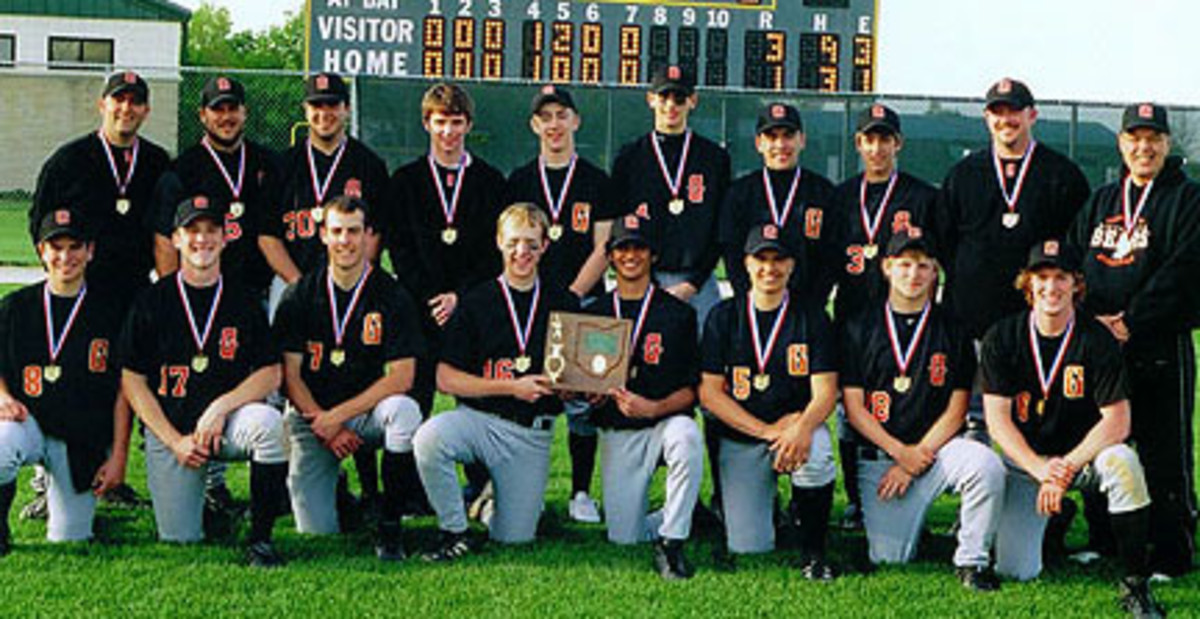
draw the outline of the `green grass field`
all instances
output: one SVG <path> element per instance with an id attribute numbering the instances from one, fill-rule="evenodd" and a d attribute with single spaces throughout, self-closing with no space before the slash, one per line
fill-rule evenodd
<path id="1" fill-rule="evenodd" d="M 728 616 L 911 617 L 1120 616 L 1115 600 L 1115 566 L 1051 566 L 1038 582 L 1005 584 L 1000 592 L 989 595 L 970 594 L 954 580 L 950 563 L 954 542 L 944 534 L 954 518 L 956 500 L 945 497 L 934 506 L 929 521 L 935 534 L 913 565 L 886 568 L 872 574 L 851 573 L 831 584 L 809 584 L 798 573 L 795 553 L 786 549 L 767 556 L 740 559 L 734 572 L 719 571 L 712 558 L 715 535 L 697 530 L 688 551 L 699 573 L 688 583 L 664 583 L 651 571 L 649 547 L 620 548 L 605 543 L 603 526 L 574 524 L 565 515 L 570 483 L 564 424 L 560 422 L 539 542 L 515 549 L 493 546 L 453 566 L 428 565 L 415 558 L 398 565 L 383 565 L 374 559 L 370 538 L 365 532 L 321 539 L 296 534 L 290 517 L 278 523 L 277 544 L 291 562 L 285 569 L 265 573 L 241 566 L 240 547 L 233 543 L 209 543 L 188 547 L 156 543 L 151 510 L 99 510 L 95 543 L 54 545 L 44 542 L 45 523 L 18 521 L 16 511 L 31 497 L 25 468 L 11 519 L 17 545 L 13 554 L 0 560 L 0 616 L 263 616 L 381 616 L 385 615 L 499 617 L 526 616 Z M 33 262 L 25 234 L 23 205 L 0 206 L 0 263 Z M 1176 616 L 1200 615 L 1200 576 L 1193 575 L 1155 589 L 1159 597 Z M 863 535 L 834 532 L 829 546 L 844 565 L 856 564 L 866 551 Z M 425 549 L 436 540 L 436 522 L 427 518 L 406 523 L 409 551 Z M 130 483 L 146 494 L 141 451 L 135 450 L 129 469 Z M 247 497 L 246 466 L 233 465 L 228 476 L 236 496 Z M 1085 525 L 1077 521 L 1068 541 L 1076 546 L 1085 542 Z M 843 506 L 840 490 L 834 518 Z"/>
<path id="2" fill-rule="evenodd" d="M 31 245 L 26 226 L 28 201 L 6 200 L 0 200 L 0 265 L 37 266 L 37 260 L 36 255 Z"/>

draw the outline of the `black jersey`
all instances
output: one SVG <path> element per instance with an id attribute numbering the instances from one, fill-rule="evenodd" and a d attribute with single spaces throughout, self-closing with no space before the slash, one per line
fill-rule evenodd
<path id="1" fill-rule="evenodd" d="M 425 308 L 430 298 L 452 291 L 461 297 L 469 288 L 500 273 L 501 263 L 495 240 L 497 220 L 504 207 L 505 180 L 500 172 L 479 157 L 467 156 L 465 168 L 451 169 L 435 164 L 436 178 L 430 168 L 431 158 L 424 154 L 397 169 L 391 179 L 396 205 L 390 212 L 392 219 L 386 241 L 396 275 L 420 307 Z M 456 190 L 458 195 L 452 225 L 448 225 L 440 196 L 445 195 L 447 206 L 453 203 Z M 428 312 L 421 312 L 427 334 L 439 331 Z M 434 180 L 443 188 L 440 195 Z"/>
<path id="2" fill-rule="evenodd" d="M 794 298 L 790 301 L 780 324 L 776 342 L 766 361 L 765 384 L 757 361 L 748 308 L 750 293 L 724 300 L 713 309 L 707 318 L 701 346 L 701 372 L 722 375 L 725 379 L 731 396 L 746 412 L 767 423 L 772 423 L 788 414 L 805 410 L 812 397 L 811 375 L 837 371 L 835 340 L 828 318 L 818 306 Z M 759 342 L 765 349 L 780 309 L 767 312 L 752 310 L 758 326 Z M 723 437 L 750 442 L 756 440 L 716 420 L 715 428 Z"/>
<path id="3" fill-rule="evenodd" d="M 127 317 L 121 337 L 120 356 L 122 367 L 145 377 L 149 388 L 154 392 L 167 418 L 178 432 L 190 434 L 200 416 L 213 400 L 235 388 L 255 371 L 279 362 L 279 354 L 270 335 L 265 312 L 260 301 L 246 289 L 231 282 L 225 282 L 220 288 L 220 298 L 208 337 L 202 350 L 198 349 L 181 297 L 180 286 L 182 275 L 178 273 L 160 280 L 140 295 Z M 182 284 L 183 294 L 190 305 L 199 336 L 203 337 L 206 322 L 218 291 L 217 284 L 203 289 Z"/>
<path id="4" fill-rule="evenodd" d="M 158 233 L 169 238 L 174 231 L 174 216 L 177 205 L 183 200 L 194 195 L 204 195 L 214 202 L 225 206 L 225 235 L 226 247 L 222 252 L 222 271 L 230 280 L 237 279 L 252 290 L 265 291 L 270 284 L 273 274 L 258 245 L 258 238 L 274 219 L 281 173 L 277 155 L 259 144 L 246 140 L 236 152 L 228 153 L 197 144 L 180 154 L 160 180 L 156 192 L 156 211 L 155 228 Z"/>
<path id="5" fill-rule="evenodd" d="M 1026 307 L 1023 297 L 1013 286 L 1013 281 L 1025 262 L 1030 247 L 1046 239 L 1063 237 L 1089 193 L 1088 182 L 1077 166 L 1064 156 L 1038 142 L 1032 150 L 1023 182 L 1018 182 L 1025 161 L 1002 164 L 1007 190 L 1015 200 L 1016 221 L 1004 218 L 1009 209 L 999 183 L 990 147 L 975 152 L 953 166 L 944 180 L 934 215 L 935 235 L 947 275 L 944 299 L 955 319 L 963 324 L 972 338 L 979 338 L 995 320 Z"/>
<path id="6" fill-rule="evenodd" d="M 880 422 L 890 435 L 907 444 L 917 444 L 945 411 L 955 390 L 970 390 L 976 369 L 975 355 L 971 340 L 952 324 L 943 308 L 932 304 L 914 348 L 913 339 L 922 323 L 923 312 L 903 314 L 892 311 L 884 300 L 864 308 L 843 324 L 840 343 L 842 352 L 839 379 L 842 386 L 859 388 L 864 391 L 865 407 Z M 887 312 L 892 314 L 900 359 L 912 350 L 905 372 L 901 373 L 889 334 Z"/>
<path id="7" fill-rule="evenodd" d="M 687 273 L 688 281 L 699 289 L 712 273 L 720 256 L 717 228 L 720 207 L 730 182 L 730 156 L 719 144 L 690 131 L 682 135 L 647 134 L 622 147 L 613 165 L 614 196 L 620 214 L 635 214 L 656 223 L 649 228 L 658 251 L 657 268 L 664 271 Z M 687 159 L 679 177 L 678 194 L 673 196 L 651 140 L 660 146 L 667 172 L 673 184 L 686 143 Z M 673 199 L 683 200 L 675 206 L 678 213 L 671 212 Z"/>
<path id="8" fill-rule="evenodd" d="M 1118 344 L 1106 328 L 1089 316 L 1077 312 L 1073 330 L 1059 369 L 1050 386 L 1048 398 L 1043 394 L 1031 344 L 1030 325 L 1032 314 L 1027 311 L 1005 318 L 990 329 L 983 342 L 980 362 L 984 393 L 1013 398 L 1013 421 L 1032 449 L 1040 455 L 1064 455 L 1074 448 L 1100 419 L 1099 408 L 1127 398 L 1126 376 Z M 1045 373 L 1050 373 L 1055 357 L 1065 336 L 1047 337 L 1036 334 Z"/>
<path id="9" fill-rule="evenodd" d="M 323 211 L 313 211 L 321 204 L 342 195 L 361 197 L 369 206 L 368 225 L 385 234 L 387 221 L 386 210 L 392 207 L 386 165 L 381 158 L 363 143 L 352 137 L 347 137 L 342 151 L 336 150 L 329 156 L 310 146 L 308 140 L 298 143 L 285 153 L 282 164 L 283 170 L 278 202 L 271 224 L 262 233 L 284 240 L 290 256 L 302 273 L 308 273 L 326 262 L 326 251 L 320 239 L 318 215 L 323 215 Z M 310 153 L 317 172 L 315 181 L 310 166 Z"/>
<path id="10" fill-rule="evenodd" d="M 1141 211 L 1131 223 L 1132 231 L 1124 242 L 1125 228 L 1122 207 L 1125 184 L 1124 180 L 1107 185 L 1097 190 L 1074 223 L 1068 241 L 1078 249 L 1082 257 L 1087 289 L 1084 305 L 1097 315 L 1124 312 L 1123 320 L 1131 333 L 1130 347 L 1137 350 L 1142 344 L 1160 341 L 1164 336 L 1172 341 L 1180 331 L 1185 330 L 1197 307 L 1195 288 L 1200 264 L 1200 185 L 1188 179 L 1181 169 L 1178 158 L 1172 158 L 1154 181 L 1148 195 L 1131 183 L 1128 208 L 1132 218 L 1142 197 L 1146 198 Z"/>
<path id="11" fill-rule="evenodd" d="M 139 137 L 134 148 L 111 147 L 98 133 L 91 133 L 60 147 L 42 166 L 29 216 L 29 231 L 35 242 L 37 229 L 45 213 L 60 208 L 72 208 L 84 216 L 96 242 L 95 256 L 88 267 L 88 279 L 94 288 L 113 287 L 118 290 L 117 298 L 131 299 L 137 291 L 149 284 L 149 273 L 154 268 L 153 207 L 154 189 L 160 177 L 169 167 L 170 158 L 164 149 L 147 139 Z M 122 194 L 110 163 L 109 154 L 123 185 L 128 177 L 128 184 Z"/>
<path id="12" fill-rule="evenodd" d="M 500 277 L 479 283 L 463 296 L 448 325 L 441 353 L 441 361 L 465 373 L 492 379 L 511 380 L 540 372 L 544 362 L 544 347 L 549 315 L 551 311 L 578 311 L 578 299 L 565 290 L 545 285 L 540 286 L 537 305 L 524 354 L 529 360 L 529 370 L 522 372 L 516 368 L 522 355 Z M 480 398 L 458 398 L 463 404 L 510 419 L 528 420 L 535 416 L 559 414 L 563 409 L 561 399 L 553 396 L 542 397 L 535 403 L 528 403 L 509 396 L 491 396 Z M 535 295 L 533 290 L 523 292 L 509 289 L 521 331 L 525 330 Z"/>
<path id="13" fill-rule="evenodd" d="M 836 187 L 832 207 L 827 215 L 830 239 L 840 261 L 830 266 L 837 281 L 837 293 L 834 304 L 834 316 L 839 321 L 848 319 L 863 309 L 883 303 L 887 299 L 888 285 L 880 271 L 889 240 L 896 233 L 914 226 L 931 237 L 935 232 L 927 225 L 938 193 L 933 186 L 907 173 L 897 171 L 892 180 L 876 183 L 867 183 L 864 191 L 862 173 Z M 865 221 L 863 211 L 864 203 L 866 211 Z"/>
<path id="14" fill-rule="evenodd" d="M 772 222 L 780 228 L 780 238 L 797 262 L 789 283 L 789 289 L 812 299 L 826 299 L 833 283 L 837 257 L 828 232 L 826 220 L 831 211 L 833 186 L 825 177 L 805 168 L 782 171 L 766 171 L 774 198 L 775 212 L 771 209 L 763 167 L 741 177 L 733 183 L 722 205 L 719 238 L 723 249 L 727 275 L 736 296 L 743 296 L 750 288 L 750 281 L 743 262 L 745 240 L 750 229 Z M 790 207 L 786 206 L 794 182 L 796 189 Z"/>
<path id="15" fill-rule="evenodd" d="M 539 273 L 546 282 L 566 289 L 572 284 L 594 249 L 594 230 L 596 222 L 613 220 L 617 215 L 611 196 L 610 180 L 606 173 L 586 159 L 577 158 L 573 172 L 568 167 L 545 169 L 549 195 L 543 183 L 538 158 L 513 171 L 508 180 L 506 205 L 517 202 L 530 202 L 541 208 L 551 220 L 550 245 L 540 261 Z M 586 296 L 595 296 L 604 293 L 603 279 Z M 556 201 L 556 207 L 560 209 L 556 220 L 550 201 Z M 569 175 L 571 179 L 565 197 L 562 191 Z M 556 240 L 553 233 L 557 228 L 559 236 Z"/>
<path id="16" fill-rule="evenodd" d="M 329 297 L 328 266 L 323 266 L 305 276 L 287 289 L 280 303 L 273 328 L 283 352 L 302 354 L 301 377 L 320 407 L 329 409 L 360 394 L 383 376 L 386 364 L 403 359 L 414 359 L 423 353 L 423 342 L 411 298 L 391 275 L 379 269 L 372 269 L 366 275 L 356 301 L 352 290 L 332 286 L 337 303 L 337 320 L 345 320 L 342 341 L 338 344 Z"/>
<path id="17" fill-rule="evenodd" d="M 630 375 L 626 385 L 628 390 L 652 400 L 662 399 L 683 388 L 696 386 L 699 380 L 696 313 L 688 304 L 653 286 L 647 291 L 650 298 L 640 330 L 637 326 L 645 298 L 636 300 L 618 300 L 616 292 L 596 298 L 585 310 L 597 316 L 619 317 L 631 320 L 637 329 L 630 364 Z M 628 418 L 609 400 L 592 411 L 591 420 L 599 427 L 618 429 L 637 429 L 651 427 L 657 424 L 662 418 L 650 420 Z M 692 415 L 693 407 L 689 406 L 669 414 L 674 415 Z"/>
<path id="18" fill-rule="evenodd" d="M 10 293 L 0 303 L 0 373 L 12 396 L 24 405 L 37 421 L 43 433 L 66 443 L 74 486 L 78 492 L 87 489 L 96 470 L 104 460 L 113 438 L 113 411 L 119 385 L 119 369 L 110 359 L 120 333 L 126 303 L 110 298 L 113 292 L 93 286 L 85 291 L 72 320 L 72 314 L 79 296 L 65 297 L 49 295 L 56 347 L 61 346 L 51 364 L 44 299 L 45 283 L 37 283 Z"/>

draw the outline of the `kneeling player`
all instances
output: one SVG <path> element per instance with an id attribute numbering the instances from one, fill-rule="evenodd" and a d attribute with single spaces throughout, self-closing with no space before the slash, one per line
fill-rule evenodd
<path id="1" fill-rule="evenodd" d="M 828 318 L 818 306 L 790 296 L 787 285 L 796 262 L 779 239 L 779 230 L 772 223 L 751 229 L 746 240 L 744 263 L 752 283 L 748 294 L 723 301 L 707 318 L 701 350 L 701 403 L 719 419 L 716 430 L 720 437 L 719 463 L 728 550 L 734 553 L 768 552 L 775 547 L 774 506 L 778 474 L 790 474 L 792 489 L 792 512 L 799 526 L 805 577 L 815 580 L 831 580 L 836 574 L 823 558 L 836 471 L 826 420 L 833 409 L 837 394 L 836 354 Z"/>
<path id="2" fill-rule="evenodd" d="M 371 266 L 367 254 L 367 203 L 344 195 L 327 203 L 320 233 L 328 254 L 328 264 L 305 276 L 285 293 L 276 316 L 275 329 L 283 349 L 286 391 L 292 404 L 286 419 L 293 448 L 289 479 L 293 508 L 299 530 L 308 533 L 333 533 L 338 531 L 335 495 L 341 459 L 364 448 L 373 464 L 375 448 L 384 446 L 382 469 L 384 490 L 377 554 L 383 560 L 402 560 L 405 555 L 400 534 L 402 504 L 409 493 L 422 492 L 412 455 L 412 438 L 422 419 L 417 403 L 405 394 L 411 388 L 416 358 L 421 352 L 421 338 L 412 299 L 390 275 Z"/>
<path id="3" fill-rule="evenodd" d="M 889 285 L 886 302 L 866 306 L 848 322 L 842 342 L 843 358 L 840 376 L 848 419 L 861 438 L 858 447 L 858 480 L 871 561 L 903 563 L 914 557 L 927 509 L 938 496 L 951 489 L 963 497 L 958 547 L 953 560 L 963 585 L 978 591 L 996 590 L 1000 583 L 988 565 L 1004 495 L 1005 470 L 998 456 L 984 445 L 957 435 L 963 426 L 976 363 L 970 341 L 954 328 L 941 308 L 932 303 L 933 290 L 938 280 L 938 267 L 928 245 L 915 229 L 897 234 L 889 241 L 882 271 Z"/>
<path id="4" fill-rule="evenodd" d="M 225 208 L 199 195 L 177 206 L 173 241 L 180 254 L 180 271 L 159 281 L 137 299 L 125 324 L 121 340 L 123 367 L 122 384 L 135 412 L 146 426 L 146 472 L 160 540 L 192 543 L 203 538 L 204 466 L 209 460 L 251 459 L 251 528 L 246 557 L 253 566 L 272 567 L 284 563 L 270 542 L 277 508 L 284 499 L 286 467 L 281 413 L 262 402 L 280 383 L 279 363 L 260 301 L 238 286 L 226 286 L 220 270 Z"/>
<path id="5" fill-rule="evenodd" d="M 110 345 L 120 333 L 123 303 L 105 296 L 105 291 L 88 291 L 84 273 L 95 247 L 76 210 L 61 209 L 48 212 L 39 224 L 37 249 L 46 273 L 46 280 L 9 294 L 0 305 L 0 557 L 10 552 L 8 517 L 16 489 L 16 478 L 20 465 L 42 463 L 49 473 L 47 538 L 51 541 L 79 541 L 91 539 L 96 497 L 123 482 L 130 428 L 128 402 L 118 398 L 119 376 L 109 361 Z"/>
<path id="6" fill-rule="evenodd" d="M 986 422 L 1008 465 L 1007 491 L 996 541 L 996 563 L 999 574 L 1023 580 L 1038 576 L 1042 568 L 1042 539 L 1048 516 L 1060 512 L 1065 492 L 1072 487 L 1093 487 L 1106 494 L 1119 556 L 1123 562 L 1122 603 L 1134 616 L 1162 616 L 1147 584 L 1147 548 L 1150 498 L 1138 454 L 1125 443 L 1131 423 L 1125 372 L 1117 342 L 1100 323 L 1075 311 L 1085 286 L 1077 259 L 1052 239 L 1034 246 L 1017 281 L 1033 311 L 1010 316 L 993 326 L 984 339 L 981 357 Z"/>
<path id="7" fill-rule="evenodd" d="M 591 309 L 592 313 L 634 320 L 629 380 L 626 387 L 615 391 L 591 415 L 600 430 L 603 480 L 609 540 L 619 544 L 630 544 L 655 539 L 655 567 L 663 578 L 670 580 L 689 578 L 693 573 L 683 553 L 683 545 L 690 535 L 691 521 L 703 474 L 703 437 L 693 417 L 697 378 L 696 317 L 690 306 L 658 288 L 651 280 L 652 246 L 640 228 L 647 224 L 634 214 L 616 222 L 608 248 L 609 259 L 617 275 L 617 287 L 608 298 L 600 298 Z M 661 460 L 667 467 L 665 503 L 658 517 L 647 518 L 649 484 Z"/>
<path id="8" fill-rule="evenodd" d="M 556 416 L 563 411 L 563 403 L 550 391 L 548 377 L 536 371 L 543 366 L 543 351 L 549 312 L 576 310 L 576 298 L 564 289 L 541 285 L 537 266 L 546 246 L 549 222 L 544 212 L 528 202 L 509 206 L 498 218 L 496 240 L 504 261 L 503 275 L 476 285 L 465 294 L 450 321 L 437 371 L 438 390 L 458 397 L 459 407 L 434 417 L 419 429 L 413 442 L 420 475 L 443 535 L 438 549 L 425 557 L 432 561 L 454 560 L 469 552 L 466 513 L 455 464 L 478 462 L 486 467 L 494 484 L 495 511 L 488 528 L 491 540 L 514 543 L 531 541 L 535 536 L 548 477 L 550 450 Z"/>

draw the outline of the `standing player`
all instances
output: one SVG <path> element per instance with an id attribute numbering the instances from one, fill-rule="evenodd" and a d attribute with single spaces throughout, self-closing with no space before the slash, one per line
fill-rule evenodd
<path id="1" fill-rule="evenodd" d="M 286 420 L 292 446 L 289 482 L 298 530 L 308 533 L 333 533 L 338 531 L 335 497 L 340 460 L 351 453 L 366 452 L 373 461 L 376 448 L 383 446 L 382 475 L 384 488 L 377 555 L 382 560 L 401 560 L 405 556 L 400 533 L 403 498 L 422 491 L 412 457 L 412 438 L 422 418 L 416 403 L 404 394 L 410 387 L 422 341 L 411 299 L 390 275 L 373 267 L 367 258 L 366 203 L 343 195 L 327 203 L 320 233 L 328 251 L 328 265 L 306 275 L 283 295 L 274 326 L 283 349 L 286 392 L 292 405 Z"/>
<path id="2" fill-rule="evenodd" d="M 932 302 L 938 279 L 938 266 L 927 241 L 918 234 L 919 228 L 908 228 L 891 236 L 880 268 L 889 286 L 885 300 L 872 301 L 843 326 L 842 394 L 849 422 L 859 434 L 857 474 L 871 562 L 905 563 L 914 557 L 926 513 L 933 501 L 949 489 L 962 495 L 963 509 L 954 561 L 960 582 L 975 591 L 997 590 L 999 582 L 988 564 L 1004 497 L 1005 468 L 996 454 L 980 443 L 960 436 L 976 366 L 972 343 L 948 322 L 943 309 Z"/>
<path id="3" fill-rule="evenodd" d="M 1082 253 L 1089 294 L 1084 305 L 1121 341 L 1130 383 L 1130 401 L 1133 411 L 1132 434 L 1144 461 L 1151 494 L 1152 568 L 1154 572 L 1175 577 L 1191 571 L 1195 547 L 1196 505 L 1193 471 L 1193 419 L 1195 383 L 1195 362 L 1190 326 L 1197 309 L 1194 289 L 1200 266 L 1200 185 L 1187 178 L 1177 157 L 1168 157 L 1171 141 L 1166 108 L 1146 103 L 1126 108 L 1118 141 L 1126 172 L 1122 179 L 1098 190 L 1075 222 L 1068 242 Z"/>
<path id="4" fill-rule="evenodd" d="M 252 566 L 273 567 L 284 563 L 270 541 L 277 508 L 285 498 L 287 469 L 281 414 L 261 401 L 280 385 L 280 369 L 261 304 L 242 288 L 223 282 L 220 260 L 224 244 L 225 209 L 201 195 L 182 202 L 176 212 L 174 241 L 182 259 L 178 273 L 160 280 L 138 298 L 128 317 L 121 337 L 122 385 L 135 412 L 146 427 L 146 470 L 160 540 L 190 543 L 201 540 L 204 476 L 201 468 L 211 459 L 252 459 L 250 481 L 252 521 L 246 556 Z"/>
<path id="5" fill-rule="evenodd" d="M 995 546 L 997 572 L 1022 580 L 1036 578 L 1042 570 L 1042 538 L 1049 516 L 1060 511 L 1065 493 L 1071 487 L 1091 487 L 1105 493 L 1118 552 L 1123 564 L 1122 605 L 1136 617 L 1163 617 L 1149 589 L 1147 555 L 1151 501 L 1138 453 L 1125 444 L 1131 425 L 1126 376 L 1117 342 L 1099 323 L 1079 314 L 1075 306 L 1085 289 L 1078 259 L 1055 240 L 1043 241 L 1030 250 L 1027 266 L 1015 281 L 1033 311 L 1017 313 L 993 326 L 983 341 L 981 369 L 988 429 L 1004 454 L 1008 468 L 1006 496 Z"/>
<path id="6" fill-rule="evenodd" d="M 717 418 L 716 430 L 720 437 L 719 467 L 723 484 L 723 511 L 728 550 L 734 553 L 760 553 L 772 550 L 775 544 L 774 507 L 778 474 L 790 474 L 793 515 L 799 526 L 804 575 L 811 580 L 832 580 L 836 571 L 824 561 L 825 541 L 836 473 L 829 431 L 825 424 L 837 398 L 836 353 L 828 319 L 818 305 L 790 293 L 787 286 L 796 264 L 774 223 L 752 228 L 746 240 L 744 264 L 751 277 L 751 290 L 745 295 L 725 300 L 716 307 L 706 322 L 701 352 L 702 379 L 699 393 L 703 406 Z"/>
<path id="7" fill-rule="evenodd" d="M 52 541 L 77 541 L 91 538 L 96 497 L 124 482 L 131 421 L 127 400 L 117 398 L 119 379 L 109 354 L 123 322 L 122 303 L 105 298 L 109 290 L 88 290 L 84 272 L 95 248 L 77 211 L 61 209 L 47 212 L 38 229 L 38 249 L 47 280 L 8 294 L 0 306 L 0 464 L 0 557 L 11 549 L 8 515 L 16 492 L 16 475 L 21 465 L 40 461 L 47 469 L 49 478 L 47 538 Z"/>
<path id="8" fill-rule="evenodd" d="M 617 276 L 617 287 L 608 298 L 599 299 L 590 310 L 595 314 L 634 320 L 629 381 L 593 411 L 593 419 L 600 428 L 603 456 L 603 479 L 609 541 L 627 545 L 653 538 L 656 570 L 667 580 L 691 578 L 692 571 L 683 552 L 703 476 L 703 440 L 692 409 L 696 399 L 697 361 L 695 314 L 686 304 L 663 292 L 652 282 L 651 271 L 654 252 L 638 216 L 630 214 L 615 224 L 609 246 L 609 258 Z M 667 467 L 665 503 L 657 519 L 647 517 L 649 487 L 661 460 Z"/>
<path id="9" fill-rule="evenodd" d="M 542 367 L 548 318 L 550 311 L 574 311 L 578 304 L 574 295 L 541 283 L 537 268 L 545 247 L 549 219 L 533 204 L 519 203 L 506 208 L 496 225 L 496 242 L 504 261 L 504 273 L 471 289 L 463 297 L 448 328 L 437 375 L 439 389 L 458 398 L 458 408 L 433 417 L 418 430 L 413 444 L 421 479 L 437 516 L 442 538 L 439 547 L 425 557 L 432 561 L 451 561 L 468 553 L 466 510 L 455 467 L 456 463 L 477 462 L 486 467 L 494 485 L 495 510 L 489 526 L 490 539 L 506 543 L 530 542 L 535 536 L 547 481 L 554 422 L 564 406 L 549 388 L 548 378 L 537 370 Z"/>
<path id="10" fill-rule="evenodd" d="M 582 299 L 603 295 L 603 275 L 606 268 L 605 246 L 614 216 L 608 176 L 591 162 L 578 156 L 575 147 L 575 133 L 580 128 L 581 119 L 571 93 L 560 87 L 546 84 L 532 99 L 530 126 L 539 139 L 540 153 L 535 160 L 514 171 L 508 180 L 507 203 L 530 202 L 546 211 L 550 220 L 549 243 L 539 271 L 545 282 L 568 289 Z M 585 522 L 600 522 L 599 510 L 588 492 L 594 470 L 597 444 L 596 431 L 585 415 L 568 415 L 569 427 L 569 449 L 572 465 L 572 498 L 568 511 L 573 519 Z"/>

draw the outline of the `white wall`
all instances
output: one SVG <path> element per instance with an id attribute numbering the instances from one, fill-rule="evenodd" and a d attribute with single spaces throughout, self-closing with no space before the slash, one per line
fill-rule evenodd
<path id="1" fill-rule="evenodd" d="M 3 71 L 43 72 L 48 61 L 49 40 L 51 36 L 109 39 L 114 41 L 114 68 L 135 68 L 149 77 L 177 76 L 182 42 L 182 26 L 177 22 L 163 22 L 108 19 L 88 19 L 56 17 L 0 15 L 0 34 L 16 34 L 16 68 Z"/>

